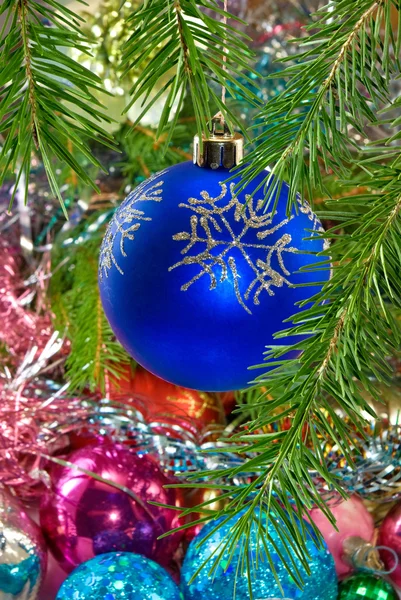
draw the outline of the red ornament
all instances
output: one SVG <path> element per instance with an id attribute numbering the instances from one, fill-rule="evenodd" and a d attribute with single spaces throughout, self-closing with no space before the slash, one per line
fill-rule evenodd
<path id="1" fill-rule="evenodd" d="M 150 373 L 138 366 L 135 370 L 128 368 L 118 381 L 110 377 L 110 384 L 109 395 L 112 400 L 126 401 L 142 410 L 145 406 L 148 417 L 153 420 L 159 420 L 164 423 L 169 422 L 173 425 L 177 423 L 186 429 L 191 426 L 198 431 L 215 424 L 221 425 L 225 423 L 224 410 L 218 398 L 206 393 L 183 388 L 167 382 Z M 144 400 L 136 396 L 150 398 L 151 402 L 145 404 Z"/>
<path id="2" fill-rule="evenodd" d="M 230 415 L 236 405 L 236 401 L 235 392 L 231 391 L 227 391 L 229 392 L 224 392 L 218 393 L 216 394 L 219 400 L 222 404 L 224 409 L 225 415 Z"/>

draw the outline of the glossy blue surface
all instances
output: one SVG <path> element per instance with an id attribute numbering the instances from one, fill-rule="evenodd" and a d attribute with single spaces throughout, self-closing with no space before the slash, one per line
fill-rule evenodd
<path id="1" fill-rule="evenodd" d="M 308 561 L 311 573 L 309 576 L 287 541 L 284 545 L 271 522 L 268 530 L 274 542 L 266 541 L 279 580 L 282 587 L 281 591 L 268 562 L 262 542 L 257 543 L 257 526 L 253 525 L 250 532 L 249 560 L 253 598 L 260 600 L 274 599 L 299 600 L 336 600 L 338 586 L 334 560 L 325 546 L 317 548 L 313 540 L 313 533 L 309 525 L 306 525 L 312 536 L 307 538 L 307 547 L 310 557 Z M 229 552 L 225 552 L 219 561 L 217 568 L 210 573 L 216 559 L 223 548 L 220 544 L 227 542 L 229 532 L 236 521 L 237 517 L 224 524 L 202 544 L 199 543 L 210 534 L 219 521 L 210 521 L 192 541 L 186 554 L 181 573 L 181 588 L 186 600 L 250 600 L 248 578 L 241 566 L 240 541 L 235 549 L 231 562 L 228 561 Z M 282 558 L 294 569 L 296 567 L 304 582 L 303 590 L 297 587 L 292 576 L 285 568 Z M 291 535 L 281 519 L 271 517 L 275 522 L 277 527 L 282 529 L 291 540 Z M 200 571 L 192 583 L 190 581 L 201 567 Z M 225 521 L 223 516 L 219 522 Z M 262 523 L 266 522 L 263 516 Z M 202 566 L 211 557 L 210 561 Z"/>
<path id="2" fill-rule="evenodd" d="M 180 600 L 180 593 L 178 587 L 164 569 L 154 562 L 142 556 L 130 553 L 118 552 L 98 556 L 78 566 L 62 585 L 57 595 L 57 600 Z"/>
<path id="3" fill-rule="evenodd" d="M 151 372 L 170 382 L 198 390 L 219 391 L 244 388 L 258 373 L 247 368 L 262 362 L 266 346 L 273 343 L 273 334 L 284 328 L 283 321 L 297 311 L 295 303 L 316 293 L 317 287 L 293 288 L 294 284 L 317 282 L 328 279 L 329 272 L 298 273 L 300 268 L 322 260 L 305 253 L 322 251 L 323 239 L 305 240 L 311 234 L 307 230 L 319 230 L 320 224 L 307 205 L 299 205 L 299 211 L 287 222 L 285 211 L 289 186 L 282 185 L 276 214 L 272 216 L 257 205 L 264 192 L 258 191 L 251 202 L 243 191 L 236 198 L 229 186 L 220 185 L 231 175 L 228 171 L 204 169 L 187 162 L 167 169 L 142 184 L 131 193 L 115 213 L 102 244 L 99 270 L 101 298 L 106 315 L 118 339 L 133 358 Z M 263 174 L 252 182 L 246 192 L 252 195 Z"/>

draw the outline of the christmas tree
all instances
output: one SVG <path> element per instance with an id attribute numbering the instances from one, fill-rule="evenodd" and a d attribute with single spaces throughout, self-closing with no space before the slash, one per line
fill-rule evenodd
<path id="1" fill-rule="evenodd" d="M 85 598 L 90 580 L 96 600 L 127 598 L 198 599 L 299 598 L 305 599 L 397 598 L 393 585 L 401 585 L 398 541 L 401 491 L 398 364 L 400 339 L 401 169 L 399 162 L 401 9 L 400 0 L 265 1 L 249 0 L 142 0 L 75 5 L 54 0 L 4 0 L 1 6 L 0 65 L 1 315 L 0 540 L 0 598 Z M 51 590 L 43 584 L 48 549 L 64 571 Z"/>

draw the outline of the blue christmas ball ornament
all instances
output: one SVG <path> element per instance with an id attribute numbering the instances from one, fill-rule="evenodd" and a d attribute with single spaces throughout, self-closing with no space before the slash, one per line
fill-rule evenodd
<path id="1" fill-rule="evenodd" d="M 203 168 L 191 162 L 185 162 L 166 169 L 142 183 L 123 202 L 110 222 L 101 247 L 99 273 L 100 294 L 106 315 L 117 338 L 132 357 L 150 372 L 177 385 L 204 391 L 225 391 L 245 388 L 255 375 L 248 367 L 262 363 L 266 346 L 273 344 L 273 334 L 284 328 L 283 321 L 298 311 L 296 303 L 310 297 L 320 289 L 320 281 L 329 279 L 329 271 L 299 271 L 319 261 L 313 254 L 323 250 L 323 239 L 316 234 L 322 226 L 308 204 L 299 201 L 296 211 L 288 218 L 285 211 L 290 188 L 283 183 L 274 215 L 264 208 L 264 191 L 253 193 L 266 175 L 257 176 L 244 191 L 237 193 L 235 187 L 240 181 L 239 175 L 230 183 L 225 182 L 232 174 L 227 168 Z M 299 284 L 309 284 L 309 287 L 294 287 Z"/>
<path id="2" fill-rule="evenodd" d="M 291 549 L 290 544 L 282 542 L 273 523 L 268 528 L 273 541 L 265 540 L 282 590 L 281 590 L 268 561 L 264 547 L 260 537 L 258 546 L 257 526 L 255 522 L 250 531 L 249 548 L 250 580 L 254 599 L 297 600 L 337 600 L 338 586 L 334 560 L 325 546 L 315 546 L 316 537 L 310 526 L 304 523 L 310 535 L 306 541 L 309 557 L 308 562 L 311 574 L 307 574 L 301 562 Z M 242 539 L 238 544 L 229 563 L 229 551 L 225 551 L 214 570 L 214 563 L 228 538 L 230 532 L 238 517 L 234 517 L 225 523 L 215 532 L 211 533 L 216 526 L 224 521 L 224 517 L 218 520 L 209 522 L 192 541 L 186 554 L 181 574 L 181 587 L 185 600 L 250 600 L 248 575 L 243 568 L 245 562 L 241 553 Z M 283 561 L 293 570 L 297 569 L 304 583 L 303 588 L 298 587 L 290 573 L 286 570 Z M 275 525 L 283 531 L 291 539 L 290 533 L 281 519 L 271 515 L 270 518 L 276 521 Z M 200 568 L 199 572 L 191 584 L 190 581 Z M 265 523 L 265 514 L 261 522 Z"/>
<path id="3" fill-rule="evenodd" d="M 179 589 L 170 576 L 162 567 L 151 560 L 137 554 L 120 552 L 114 552 L 100 555 L 78 566 L 65 581 L 62 585 L 55 600 L 116 600 L 181 600 Z"/>

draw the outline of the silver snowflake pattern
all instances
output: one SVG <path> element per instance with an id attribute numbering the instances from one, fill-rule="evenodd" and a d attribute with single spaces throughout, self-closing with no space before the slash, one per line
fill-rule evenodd
<path id="1" fill-rule="evenodd" d="M 189 242 L 181 252 L 184 258 L 170 267 L 169 271 L 185 265 L 199 265 L 200 271 L 180 289 L 185 292 L 198 280 L 205 275 L 210 276 L 210 290 L 216 289 L 218 283 L 214 268 L 219 266 L 221 270 L 220 282 L 226 280 L 229 274 L 232 274 L 235 293 L 239 304 L 251 315 L 251 309 L 245 304 L 252 298 L 254 304 L 259 305 L 261 291 L 266 291 L 270 296 L 274 295 L 274 287 L 292 286 L 287 277 L 291 275 L 285 266 L 284 259 L 285 253 L 294 253 L 298 250 L 290 245 L 292 238 L 288 233 L 284 233 L 272 246 L 261 241 L 289 223 L 287 218 L 273 225 L 273 219 L 277 213 L 267 213 L 257 214 L 262 208 L 263 200 L 255 201 L 250 195 L 246 195 L 243 204 L 237 197 L 234 190 L 235 184 L 230 185 L 231 200 L 219 207 L 217 203 L 226 197 L 228 190 L 227 185 L 222 183 L 220 196 L 213 198 L 205 191 L 201 191 L 201 199 L 189 198 L 187 204 L 181 202 L 180 207 L 188 209 L 193 213 L 190 218 L 190 232 L 180 232 L 173 236 L 173 240 Z M 234 256 L 230 254 L 235 249 L 240 252 L 253 272 L 254 277 L 242 297 L 239 286 L 239 274 Z M 228 214 L 234 210 L 234 220 L 241 225 L 239 233 L 234 233 Z M 263 257 L 254 262 L 248 253 L 252 249 L 263 250 Z M 253 229 L 255 233 L 256 243 L 248 243 L 244 241 L 245 235 Z M 196 244 L 202 244 L 202 250 L 195 255 L 188 254 Z M 229 239 L 215 239 L 224 231 L 228 232 Z M 279 270 L 273 268 L 272 262 L 274 256 L 279 264 Z"/>
<path id="2" fill-rule="evenodd" d="M 121 274 L 124 274 L 115 255 L 115 241 L 119 236 L 119 250 L 123 258 L 127 256 L 125 246 L 126 240 L 133 241 L 135 238 L 135 233 L 141 226 L 142 222 L 147 221 L 151 221 L 151 218 L 146 216 L 144 211 L 135 208 L 135 204 L 140 201 L 153 201 L 158 202 L 162 201 L 162 191 L 163 181 L 159 181 L 150 187 L 147 187 L 155 178 L 163 175 L 164 171 L 152 177 L 141 184 L 134 190 L 129 195 L 121 208 L 117 210 L 110 222 L 104 237 L 100 251 L 99 272 L 99 277 L 102 281 L 103 274 L 107 277 L 110 270 L 113 264 Z M 148 188 L 144 191 L 145 186 Z"/>
<path id="3" fill-rule="evenodd" d="M 312 223 L 312 231 L 319 233 L 324 233 L 324 229 L 318 217 L 313 211 L 311 205 L 307 201 L 303 200 L 299 194 L 297 194 L 297 201 L 299 208 L 300 212 L 308 217 L 308 218 Z M 324 237 L 323 242 L 323 250 L 326 250 L 330 248 L 330 243 L 328 239 Z"/>

